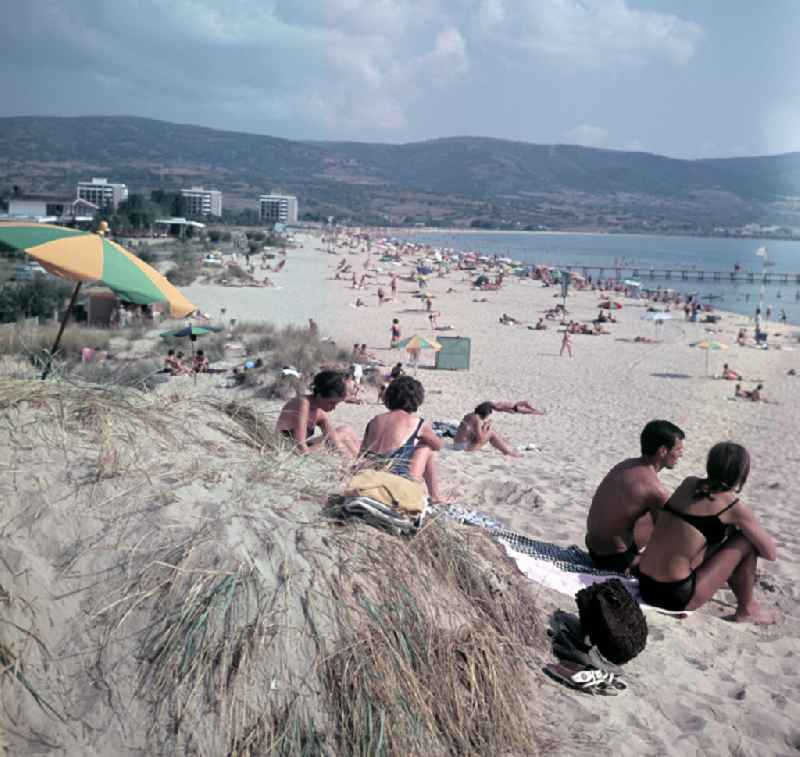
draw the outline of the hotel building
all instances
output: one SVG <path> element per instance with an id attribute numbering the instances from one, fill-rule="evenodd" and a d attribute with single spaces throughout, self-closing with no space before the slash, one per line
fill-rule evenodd
<path id="1" fill-rule="evenodd" d="M 261 222 L 270 224 L 281 223 L 289 225 L 293 225 L 297 223 L 298 215 L 298 204 L 296 196 L 288 196 L 273 194 L 259 196 L 259 204 L 260 218 Z"/>
<path id="2" fill-rule="evenodd" d="M 222 193 L 217 190 L 207 190 L 201 187 L 192 187 L 189 189 L 181 189 L 181 195 L 184 199 L 185 205 L 185 212 L 187 216 L 222 216 Z"/>

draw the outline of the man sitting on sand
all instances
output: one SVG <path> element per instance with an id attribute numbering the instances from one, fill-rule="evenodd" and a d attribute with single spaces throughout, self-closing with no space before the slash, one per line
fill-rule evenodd
<path id="1" fill-rule="evenodd" d="M 388 412 L 373 417 L 367 425 L 361 447 L 365 466 L 384 468 L 397 475 L 416 480 L 425 480 L 431 500 L 435 503 L 448 503 L 448 499 L 443 497 L 439 489 L 436 453 L 443 447 L 443 442 L 434 432 L 430 423 L 414 415 L 424 400 L 424 390 L 420 382 L 410 376 L 400 376 L 392 381 L 384 391 L 383 400 Z"/>
<path id="2" fill-rule="evenodd" d="M 275 428 L 279 433 L 295 442 L 296 450 L 302 454 L 319 451 L 326 448 L 325 441 L 344 455 L 354 458 L 358 454 L 359 439 L 351 428 L 344 426 L 334 427 L 329 415 L 339 403 L 346 400 L 347 390 L 343 374 L 330 370 L 323 370 L 316 374 L 311 384 L 311 394 L 297 396 L 283 406 Z M 321 431 L 321 435 L 316 435 L 317 427 Z"/>
<path id="3" fill-rule="evenodd" d="M 638 551 L 645 547 L 653 530 L 654 516 L 669 498 L 669 493 L 657 477 L 661 469 L 673 469 L 683 453 L 684 431 L 667 420 L 653 420 L 646 424 L 640 436 L 641 456 L 623 461 L 612 468 L 600 484 L 593 497 L 587 520 L 586 545 L 593 563 L 597 568 L 626 573 L 638 563 Z"/>
<path id="4" fill-rule="evenodd" d="M 482 402 L 473 411 L 464 416 L 458 428 L 454 441 L 454 449 L 462 451 L 475 451 L 484 446 L 487 442 L 505 455 L 516 457 L 521 456 L 501 437 L 491 429 L 491 423 L 489 417 L 495 408 L 493 402 Z"/>

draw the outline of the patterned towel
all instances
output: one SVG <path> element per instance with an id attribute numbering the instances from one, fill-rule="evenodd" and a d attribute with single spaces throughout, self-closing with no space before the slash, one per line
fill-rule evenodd
<path id="1" fill-rule="evenodd" d="M 551 563 L 561 571 L 599 576 L 622 575 L 614 571 L 596 568 L 587 552 L 576 545 L 564 547 L 552 543 L 535 540 L 528 537 L 498 528 L 492 531 L 493 536 L 516 553 L 526 555 L 535 559 Z"/>
<path id="2" fill-rule="evenodd" d="M 380 502 L 368 497 L 360 496 L 346 498 L 341 506 L 342 512 L 348 515 L 362 518 L 365 522 L 394 534 L 401 534 L 412 533 L 419 529 L 424 513 L 413 517 L 407 516 Z"/>
<path id="3" fill-rule="evenodd" d="M 562 571 L 600 576 L 621 575 L 617 572 L 595 568 L 587 552 L 575 545 L 565 547 L 552 543 L 532 539 L 504 528 L 501 523 L 490 516 L 475 510 L 471 510 L 455 505 L 451 505 L 439 511 L 442 515 L 461 523 L 478 527 L 487 531 L 511 551 L 550 563 Z"/>

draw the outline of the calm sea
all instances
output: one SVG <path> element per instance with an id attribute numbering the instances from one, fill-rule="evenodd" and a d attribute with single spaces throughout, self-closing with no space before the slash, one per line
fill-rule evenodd
<path id="1" fill-rule="evenodd" d="M 619 235 L 555 234 L 523 232 L 466 234 L 454 232 L 421 233 L 402 234 L 403 239 L 463 251 L 477 251 L 481 254 L 508 257 L 525 262 L 561 266 L 602 266 L 606 268 L 604 277 L 613 277 L 616 264 L 640 268 L 639 279 L 645 287 L 669 287 L 682 293 L 697 292 L 701 300 L 710 301 L 721 309 L 751 315 L 758 304 L 761 285 L 757 275 L 755 284 L 689 280 L 682 281 L 678 272 L 668 281 L 663 278 L 649 279 L 646 272 L 650 267 L 731 272 L 737 264 L 745 271 L 778 273 L 783 272 L 800 273 L 800 242 L 732 239 Z M 770 283 L 765 286 L 764 307 L 772 305 L 772 319 L 777 320 L 783 308 L 790 323 L 800 325 L 800 286 L 792 279 L 789 284 Z M 754 254 L 761 246 L 766 246 L 768 266 L 763 268 L 762 258 Z M 593 278 L 597 276 L 597 271 L 589 271 Z"/>

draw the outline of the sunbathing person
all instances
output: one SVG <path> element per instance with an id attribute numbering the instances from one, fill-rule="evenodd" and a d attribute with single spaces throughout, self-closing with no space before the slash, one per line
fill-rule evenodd
<path id="1" fill-rule="evenodd" d="M 742 375 L 729 367 L 729 366 L 726 362 L 723 366 L 723 370 L 721 376 L 723 379 L 727 380 L 742 381 Z"/>
<path id="2" fill-rule="evenodd" d="M 639 586 L 642 599 L 649 604 L 672 611 L 693 610 L 699 608 L 727 584 L 737 598 L 737 608 L 732 620 L 765 624 L 776 622 L 774 614 L 762 607 L 753 596 L 758 556 L 773 562 L 776 558 L 776 545 L 738 495 L 747 481 L 750 465 L 749 455 L 743 446 L 730 442 L 723 442 L 714 446 L 708 454 L 705 478 L 691 476 L 686 478 L 663 507 L 639 567 Z"/>
<path id="3" fill-rule="evenodd" d="M 209 369 L 209 361 L 203 350 L 198 350 L 193 359 L 193 369 L 195 373 L 207 373 Z"/>
<path id="4" fill-rule="evenodd" d="M 486 401 L 479 404 L 472 412 L 465 415 L 460 424 L 454 438 L 454 449 L 461 451 L 476 451 L 488 443 L 505 455 L 513 457 L 522 456 L 517 452 L 501 437 L 491 429 L 491 423 L 489 417 L 495 408 L 494 403 Z"/>
<path id="5" fill-rule="evenodd" d="M 506 412 L 520 414 L 526 414 L 541 415 L 545 414 L 545 411 L 538 410 L 526 401 L 519 401 L 514 403 L 508 402 L 492 402 L 493 410 L 499 412 Z"/>
<path id="6" fill-rule="evenodd" d="M 295 442 L 297 451 L 303 454 L 319 451 L 326 448 L 325 442 L 347 456 L 356 457 L 359 447 L 359 439 L 350 427 L 344 426 L 334 427 L 329 415 L 339 403 L 345 401 L 347 390 L 343 374 L 330 370 L 323 370 L 316 374 L 311 385 L 312 394 L 300 395 L 287 402 L 282 409 L 275 428 L 279 433 Z M 322 434 L 317 435 L 317 427 Z"/>
<path id="7" fill-rule="evenodd" d="M 180 375 L 184 375 L 191 372 L 189 368 L 185 366 L 182 360 L 183 356 L 183 352 L 179 352 L 176 356 L 175 350 L 169 350 L 165 359 L 165 364 L 164 369 L 174 376 Z"/>
<path id="8" fill-rule="evenodd" d="M 434 433 L 430 423 L 414 415 L 424 400 L 424 390 L 420 382 L 410 376 L 400 376 L 392 381 L 383 392 L 383 400 L 388 412 L 373 417 L 367 425 L 361 447 L 365 466 L 385 468 L 391 472 L 411 479 L 425 481 L 431 500 L 435 503 L 445 503 L 449 501 L 439 491 L 436 454 L 443 446 L 442 440 Z"/>
<path id="9" fill-rule="evenodd" d="M 593 563 L 598 568 L 627 573 L 638 561 L 639 550 L 647 545 L 653 529 L 654 516 L 668 499 L 670 495 L 658 478 L 658 474 L 663 468 L 671 469 L 676 465 L 683 452 L 684 431 L 666 420 L 654 420 L 646 424 L 640 436 L 641 457 L 628 459 L 614 466 L 604 478 L 595 492 L 587 518 L 586 545 Z"/>

